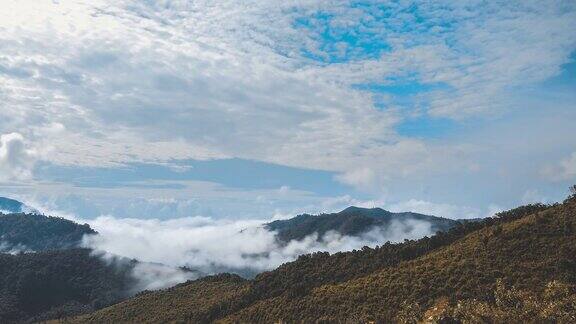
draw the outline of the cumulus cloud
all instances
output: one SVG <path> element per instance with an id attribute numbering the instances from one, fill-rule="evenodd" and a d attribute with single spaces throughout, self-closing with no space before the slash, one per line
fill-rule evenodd
<path id="1" fill-rule="evenodd" d="M 36 161 L 36 155 L 35 151 L 29 148 L 23 136 L 18 133 L 11 133 L 9 134 L 0 135 L 0 181 L 19 180 L 29 180 L 32 176 L 32 169 Z"/>

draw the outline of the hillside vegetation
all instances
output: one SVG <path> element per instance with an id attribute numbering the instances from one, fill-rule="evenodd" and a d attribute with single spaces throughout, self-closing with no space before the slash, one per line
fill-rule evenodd
<path id="1" fill-rule="evenodd" d="M 130 289 L 134 286 L 135 282 L 132 273 L 133 263 L 112 264 L 96 256 L 92 256 L 90 249 L 68 249 L 64 250 L 13 255 L 7 254 L 0 254 L 0 323 L 25 322 L 75 315 L 92 311 L 115 303 L 129 296 Z"/>
<path id="2" fill-rule="evenodd" d="M 410 224 L 406 221 L 424 221 L 429 223 L 431 232 L 445 231 L 457 225 L 458 221 L 432 216 L 409 212 L 395 213 L 384 210 L 380 208 L 369 208 L 349 207 L 337 213 L 315 215 L 303 214 L 287 220 L 279 220 L 266 224 L 265 228 L 272 231 L 276 231 L 279 241 L 284 242 L 288 242 L 292 240 L 300 240 L 314 233 L 318 233 L 318 239 L 322 239 L 325 234 L 330 231 L 336 231 L 342 235 L 357 236 L 377 227 L 383 230 L 389 229 L 393 222 L 401 222 L 406 225 Z"/>
<path id="3" fill-rule="evenodd" d="M 62 218 L 35 214 L 15 213 L 13 214 L 0 214 L 0 252 L 13 250 L 36 251 L 41 251 L 54 250 L 78 247 L 80 244 L 84 235 L 89 234 L 98 234 L 87 224 L 81 225 L 76 223 Z"/>
<path id="4" fill-rule="evenodd" d="M 209 322 L 224 309 L 228 308 L 245 295 L 250 287 L 249 281 L 236 275 L 228 274 L 205 277 L 190 283 L 181 284 L 165 290 L 153 292 L 144 292 L 127 301 L 102 310 L 97 316 L 90 315 L 74 319 L 74 322 L 95 321 L 103 321 L 111 323 L 119 323 L 128 321 L 136 323 L 146 323 L 178 322 L 185 321 L 191 323 L 202 323 Z"/>
<path id="5" fill-rule="evenodd" d="M 273 271 L 261 274 L 251 281 L 244 281 L 232 276 L 219 277 L 214 283 L 205 279 L 186 283 L 169 290 L 152 292 L 82 317 L 66 320 L 73 322 L 156 322 L 160 321 L 241 323 L 304 322 L 401 322 L 412 323 L 423 320 L 435 322 L 521 322 L 525 319 L 540 322 L 570 322 L 576 315 L 573 286 L 576 282 L 576 200 L 573 196 L 562 204 L 548 206 L 539 204 L 520 207 L 480 222 L 462 223 L 446 232 L 418 240 L 332 255 L 321 253 L 304 256 Z"/>

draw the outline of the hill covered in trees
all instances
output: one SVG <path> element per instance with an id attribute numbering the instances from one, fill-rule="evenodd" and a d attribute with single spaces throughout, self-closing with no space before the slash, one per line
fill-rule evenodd
<path id="1" fill-rule="evenodd" d="M 322 239 L 325 234 L 330 231 L 336 231 L 342 235 L 357 236 L 367 232 L 372 229 L 377 228 L 385 230 L 389 228 L 395 222 L 404 224 L 410 226 L 410 221 L 417 222 L 426 222 L 430 224 L 430 232 L 445 231 L 458 224 L 458 221 L 444 218 L 409 212 L 395 213 L 384 210 L 380 208 L 362 208 L 351 206 L 337 213 L 323 214 L 318 215 L 302 214 L 290 219 L 274 221 L 265 225 L 266 229 L 277 232 L 278 239 L 282 242 L 288 242 L 292 240 L 300 240 L 314 233 L 318 233 L 318 239 Z"/>
<path id="2" fill-rule="evenodd" d="M 213 321 L 217 315 L 223 310 L 238 304 L 238 301 L 246 297 L 250 292 L 251 286 L 249 281 L 237 275 L 231 274 L 220 274 L 220 275 L 204 277 L 195 281 L 181 284 L 168 289 L 154 292 L 144 292 L 126 301 L 104 309 L 94 314 L 65 320 L 65 323 L 72 322 L 98 322 L 119 323 L 123 322 L 140 323 L 163 323 L 168 322 L 207 323 Z"/>
<path id="3" fill-rule="evenodd" d="M 78 247 L 80 244 L 84 235 L 91 235 L 97 233 L 87 224 L 81 225 L 76 223 L 62 218 L 42 215 L 38 214 L 14 213 L 12 214 L 0 214 L 0 252 L 17 251 L 42 251 L 64 249 Z"/>
<path id="4" fill-rule="evenodd" d="M 89 249 L 68 249 L 43 252 L 18 254 L 19 255 L 0 254 L 0 323 L 29 322 L 75 315 L 92 311 L 110 305 L 130 296 L 137 281 L 131 274 L 136 262 L 127 260 L 112 263 L 92 254 Z"/>
<path id="5" fill-rule="evenodd" d="M 74 322 L 156 322 L 161 321 L 194 322 L 248 323 L 263 322 L 395 322 L 414 323 L 420 320 L 445 323 L 472 322 L 551 322 L 572 323 L 576 317 L 575 291 L 576 277 L 576 199 L 573 195 L 562 204 L 548 205 L 537 204 L 520 207 L 479 222 L 460 223 L 445 232 L 418 240 L 395 244 L 388 243 L 374 249 L 366 247 L 358 251 L 334 254 L 322 253 L 301 256 L 297 261 L 286 264 L 273 271 L 262 273 L 253 280 L 247 281 L 231 275 L 206 278 L 185 283 L 168 290 L 145 293 L 124 302 L 71 320 Z"/>

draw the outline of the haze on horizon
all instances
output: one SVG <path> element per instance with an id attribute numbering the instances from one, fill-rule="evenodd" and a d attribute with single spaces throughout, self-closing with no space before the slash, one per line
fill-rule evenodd
<path id="1" fill-rule="evenodd" d="M 521 203 L 557 201 L 566 195 L 566 188 L 576 180 L 576 1 L 430 1 L 425 3 L 409 1 L 229 1 L 137 0 L 51 1 L 2 0 L 0 7 L 0 195 L 17 198 L 41 210 L 88 219 L 103 215 L 149 219 L 168 219 L 195 216 L 243 220 L 282 218 L 304 212 L 331 212 L 352 205 L 425 213 L 451 218 L 483 217 Z"/>

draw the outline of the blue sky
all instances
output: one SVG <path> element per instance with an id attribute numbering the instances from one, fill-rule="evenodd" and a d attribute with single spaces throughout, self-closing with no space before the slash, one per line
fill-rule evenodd
<path id="1" fill-rule="evenodd" d="M 0 22 L 0 195 L 16 197 L 49 212 L 91 217 L 110 214 L 117 217 L 170 218 L 193 216 L 266 219 L 306 212 L 328 212 L 355 205 L 415 211 L 449 217 L 481 217 L 521 203 L 561 200 L 576 178 L 576 34 L 576 4 L 572 1 L 426 1 L 231 1 L 40 1 L 6 1 Z"/>
<path id="2" fill-rule="evenodd" d="M 42 178 L 56 182 L 70 182 L 77 186 L 88 187 L 99 187 L 104 188 L 121 185 L 143 185 L 142 179 L 166 181 L 200 181 L 215 182 L 231 188 L 244 189 L 278 189 L 284 186 L 301 190 L 309 191 L 324 195 L 340 195 L 348 193 L 350 189 L 343 184 L 334 181 L 335 173 L 319 170 L 310 170 L 290 167 L 262 162 L 238 159 L 220 159 L 207 161 L 187 160 L 177 161 L 169 165 L 133 163 L 117 168 L 107 168 L 47 165 L 38 166 L 37 173 Z"/>

